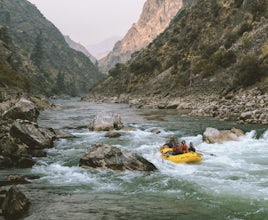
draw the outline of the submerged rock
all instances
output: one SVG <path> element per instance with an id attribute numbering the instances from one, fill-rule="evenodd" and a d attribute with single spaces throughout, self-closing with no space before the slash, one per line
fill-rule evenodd
<path id="1" fill-rule="evenodd" d="M 56 129 L 54 131 L 56 135 L 56 138 L 59 139 L 61 138 L 62 139 L 76 138 L 76 136 L 68 132 L 62 130 Z"/>
<path id="2" fill-rule="evenodd" d="M 9 176 L 8 179 L 4 180 L 0 180 L 0 187 L 3 186 L 11 185 L 22 184 L 27 184 L 31 183 L 25 178 L 27 177 L 23 176 L 16 175 L 14 176 Z"/>
<path id="3" fill-rule="evenodd" d="M 110 131 L 106 133 L 105 136 L 105 137 L 112 138 L 116 138 L 121 136 L 121 133 L 117 132 L 114 132 Z"/>
<path id="4" fill-rule="evenodd" d="M 158 169 L 150 162 L 145 159 L 139 155 L 133 152 L 104 144 L 94 144 L 89 148 L 85 154 L 80 160 L 79 166 L 86 168 L 107 168 L 119 171 L 129 170 L 148 171 L 154 171 Z"/>

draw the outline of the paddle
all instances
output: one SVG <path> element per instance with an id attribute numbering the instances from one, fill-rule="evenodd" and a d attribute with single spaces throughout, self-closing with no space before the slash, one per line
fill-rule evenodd
<path id="1" fill-rule="evenodd" d="M 200 150 L 196 150 L 199 151 L 201 153 L 206 154 L 211 156 L 215 156 L 216 158 L 216 155 L 211 153 L 205 152 Z"/>

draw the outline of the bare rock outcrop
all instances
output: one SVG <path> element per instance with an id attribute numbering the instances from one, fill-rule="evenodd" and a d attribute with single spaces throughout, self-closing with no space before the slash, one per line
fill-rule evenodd
<path id="1" fill-rule="evenodd" d="M 154 171 L 158 169 L 150 162 L 145 159 L 139 155 L 133 152 L 127 150 L 119 149 L 119 148 L 103 144 L 95 144 L 90 147 L 85 154 L 80 160 L 79 165 L 85 168 L 106 168 L 118 171 L 130 170 L 147 171 Z"/>

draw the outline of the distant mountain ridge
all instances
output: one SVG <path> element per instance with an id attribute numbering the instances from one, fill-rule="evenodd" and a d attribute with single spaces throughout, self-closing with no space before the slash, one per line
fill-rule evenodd
<path id="1" fill-rule="evenodd" d="M 177 13 L 182 6 L 182 0 L 147 0 L 144 5 L 139 21 L 132 26 L 122 40 L 116 43 L 112 51 L 105 57 L 99 61 L 99 65 L 100 71 L 106 73 L 117 63 L 124 63 L 128 61 L 131 57 L 132 53 L 141 49 L 148 45 L 154 39 L 166 28 L 171 20 Z"/>
<path id="2" fill-rule="evenodd" d="M 88 51 L 98 59 L 98 60 L 106 56 L 113 48 L 116 42 L 120 40 L 122 38 L 119 36 L 113 36 L 98 43 L 89 45 L 86 47 Z"/>
<path id="3" fill-rule="evenodd" d="M 85 55 L 70 48 L 65 41 L 63 36 L 57 28 L 42 15 L 34 5 L 25 0 L 2 0 L 0 11 L 0 26 L 3 27 L 0 35 L 6 35 L 1 37 L 0 48 L 8 48 L 4 51 L 10 51 L 10 56 L 6 53 L 1 62 L 13 72 L 28 79 L 30 83 L 28 87 L 34 92 L 48 95 L 59 94 L 66 94 L 77 95 L 86 92 L 104 76 L 98 72 L 97 68 Z M 5 82 L 10 82 L 9 75 L 4 72 L 3 78 L 5 78 Z"/>
<path id="4" fill-rule="evenodd" d="M 89 52 L 83 45 L 74 41 L 69 37 L 71 36 L 64 36 L 65 40 L 69 46 L 73 49 L 77 51 L 79 51 L 83 53 L 85 55 L 90 59 L 92 63 L 96 63 L 97 59 L 92 55 Z"/>

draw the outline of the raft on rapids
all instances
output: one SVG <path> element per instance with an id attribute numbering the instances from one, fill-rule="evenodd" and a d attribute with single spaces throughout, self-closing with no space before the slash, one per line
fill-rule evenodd
<path id="1" fill-rule="evenodd" d="M 162 159 L 171 161 L 177 163 L 196 163 L 201 161 L 202 159 L 202 155 L 195 152 L 190 152 L 182 154 L 174 155 L 167 155 L 166 153 L 173 150 L 171 149 L 173 148 L 162 148 L 164 149 L 160 149 L 160 151 L 162 154 Z"/>

